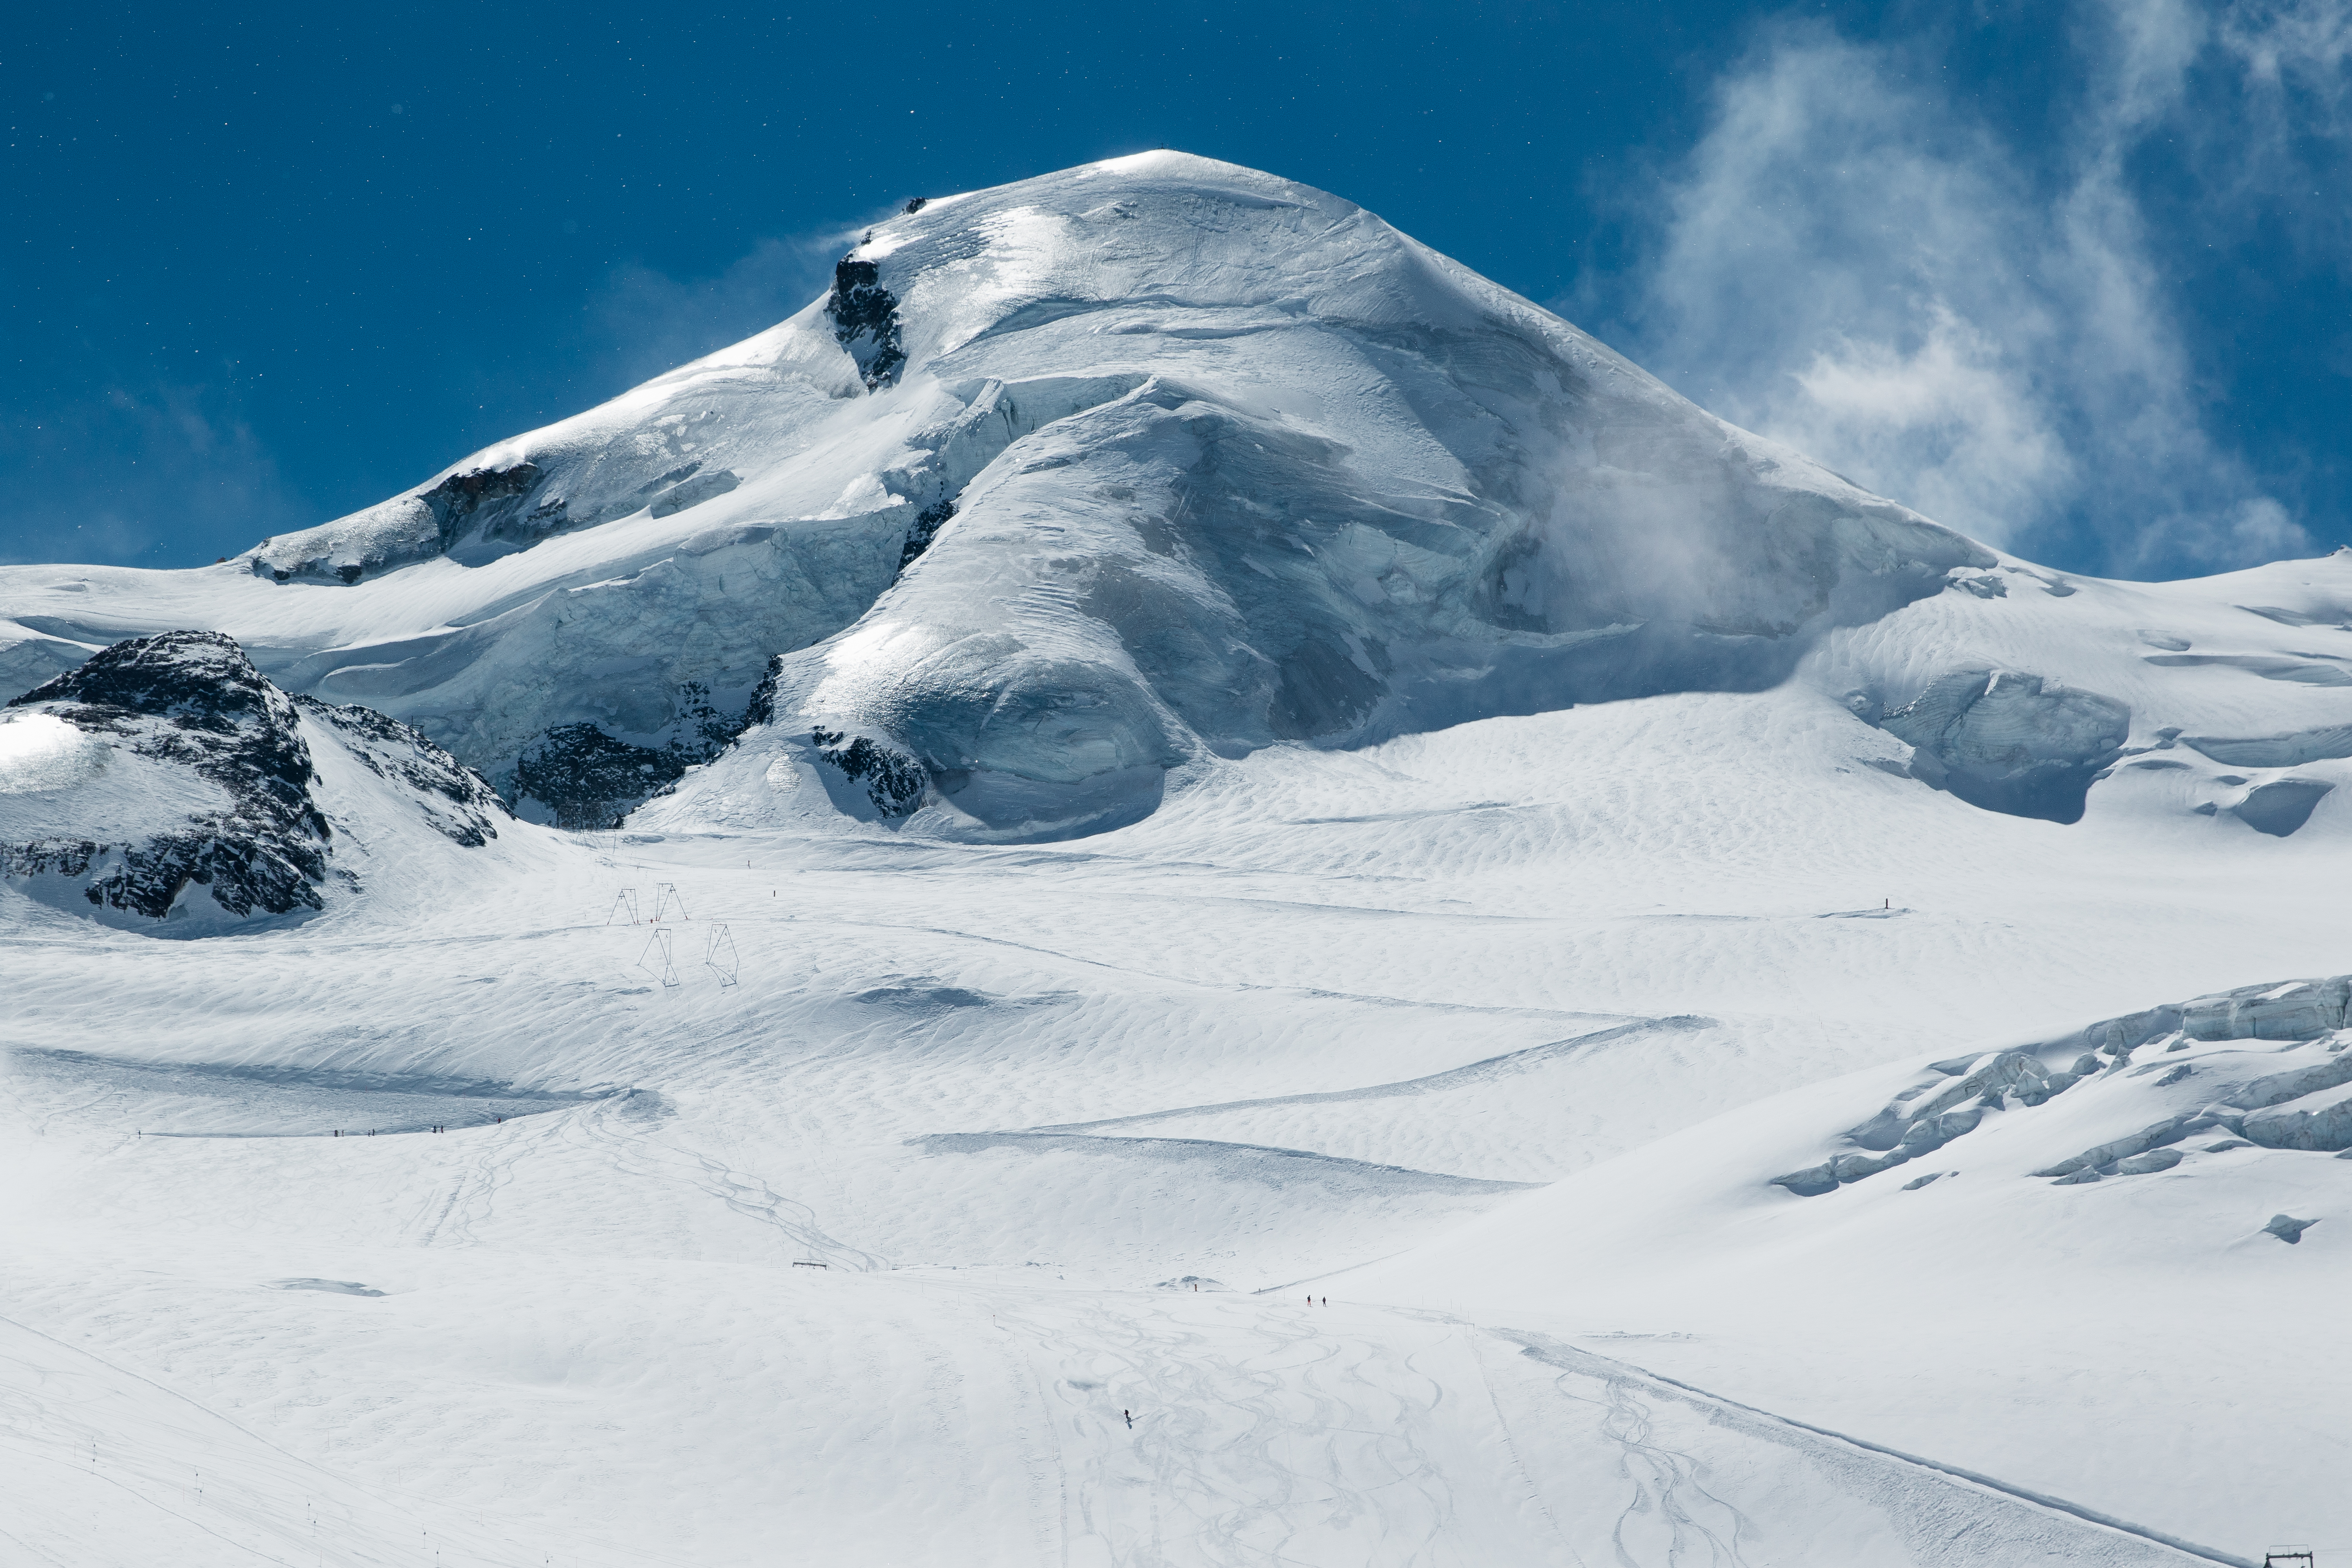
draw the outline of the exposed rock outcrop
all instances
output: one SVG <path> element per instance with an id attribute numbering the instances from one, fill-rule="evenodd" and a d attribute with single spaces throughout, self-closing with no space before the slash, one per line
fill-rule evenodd
<path id="1" fill-rule="evenodd" d="M 901 345 L 897 298 L 879 282 L 879 270 L 876 263 L 852 255 L 837 263 L 834 289 L 824 308 L 837 341 L 856 362 L 866 389 L 877 390 L 894 384 L 907 357 Z"/>
<path id="2" fill-rule="evenodd" d="M 512 816 L 507 806 L 483 777 L 414 728 L 357 704 L 336 706 L 302 695 L 292 700 L 306 718 L 333 728 L 351 754 L 373 773 L 414 792 L 420 809 L 435 830 L 462 846 L 478 848 L 498 836 L 497 820 Z"/>
<path id="3" fill-rule="evenodd" d="M 233 639 L 214 631 L 177 631 L 123 641 L 9 702 L 0 722 L 0 873 L 69 892 L 109 912 L 158 921 L 184 912 L 198 897 L 236 919 L 321 910 L 336 837 L 321 798 L 315 748 L 322 745 L 350 758 L 419 812 L 433 829 L 458 845 L 478 847 L 495 837 L 504 807 L 484 780 L 419 732 L 372 710 L 288 697 L 264 678 Z"/>
<path id="4" fill-rule="evenodd" d="M 39 837 L 6 846 L 5 868 L 12 877 L 49 873 L 87 881 L 85 896 L 93 904 L 161 920 L 191 887 L 203 887 L 225 910 L 238 916 L 322 907 L 317 888 L 326 879 L 330 826 L 310 794 L 315 770 L 293 701 L 261 677 L 233 639 L 215 632 L 179 631 L 120 642 L 79 667 L 11 700 L 7 707 L 47 715 L 141 758 L 164 763 L 218 787 L 219 805 L 112 842 L 80 836 Z"/>
<path id="5" fill-rule="evenodd" d="M 625 740 L 596 723 L 585 721 L 552 726 L 523 749 L 511 773 L 510 795 L 516 810 L 532 819 L 578 832 L 616 827 L 630 810 L 672 786 L 692 766 L 719 754 L 752 720 L 716 704 L 707 684 L 688 681 L 675 694 L 672 720 L 654 734 Z M 749 712 L 761 710 L 756 689 Z"/>
<path id="6" fill-rule="evenodd" d="M 513 789 L 519 803 L 543 805 L 555 826 L 572 831 L 615 828 L 629 809 L 684 774 L 688 761 L 668 752 L 632 745 L 609 735 L 591 722 L 551 727 L 516 763 Z"/>
<path id="7" fill-rule="evenodd" d="M 837 769 L 849 779 L 863 784 L 877 810 L 887 818 L 904 817 L 920 805 L 929 784 L 928 772 L 916 758 L 865 736 L 853 738 L 820 728 L 811 733 L 820 761 Z"/>

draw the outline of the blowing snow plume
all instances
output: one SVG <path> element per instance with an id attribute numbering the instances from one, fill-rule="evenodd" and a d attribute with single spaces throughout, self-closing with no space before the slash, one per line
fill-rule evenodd
<path id="1" fill-rule="evenodd" d="M 1236 755 L 1280 741 L 1346 745 L 1482 717 L 1681 689 L 1759 689 L 1784 678 L 1821 629 L 1871 620 L 1995 559 L 1972 542 L 1709 416 L 1572 327 L 1421 247 L 1351 203 L 1274 177 L 1178 153 L 1150 153 L 928 205 L 875 228 L 842 262 L 835 294 L 782 331 L 827 333 L 853 355 L 870 422 L 914 427 L 897 465 L 846 484 L 900 498 L 924 536 L 902 574 L 850 627 L 777 666 L 772 732 L 687 788 L 672 815 L 719 791 L 740 805 L 746 772 L 844 734 L 929 777 L 927 826 L 953 835 L 1049 837 L 1117 825 L 1157 803 L 1164 772 L 1201 754 Z M 873 802 L 885 818 L 916 809 L 902 795 Z"/>

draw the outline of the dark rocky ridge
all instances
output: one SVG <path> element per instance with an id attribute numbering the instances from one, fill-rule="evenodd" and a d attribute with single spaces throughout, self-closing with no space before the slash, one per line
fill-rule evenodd
<path id="1" fill-rule="evenodd" d="M 683 775 L 688 761 L 667 752 L 635 746 L 611 737 L 593 722 L 580 722 L 552 727 L 517 761 L 513 788 L 518 802 L 527 799 L 540 803 L 551 813 L 555 826 L 575 831 L 616 828 L 628 809 Z"/>
<path id="2" fill-rule="evenodd" d="M 901 572 L 929 548 L 940 531 L 955 514 L 957 508 L 954 500 L 942 500 L 921 509 L 917 514 L 902 546 L 899 565 Z"/>
<path id="3" fill-rule="evenodd" d="M 835 287 L 824 311 L 833 324 L 835 340 L 856 361 L 864 384 L 872 391 L 894 384 L 906 357 L 900 340 L 897 298 L 879 282 L 879 268 L 875 262 L 845 258 L 836 267 Z"/>
<path id="4" fill-rule="evenodd" d="M 294 702 L 260 676 L 234 640 L 217 632 L 177 631 L 117 643 L 79 667 L 10 700 L 9 707 L 39 707 L 86 732 L 117 737 L 134 753 L 182 765 L 225 789 L 231 805 L 135 842 L 116 845 L 55 840 L 7 847 L 5 868 L 13 876 L 51 871 L 76 878 L 98 872 L 84 891 L 91 903 L 161 920 L 190 884 L 206 886 L 221 907 L 238 916 L 322 907 L 315 886 L 325 879 L 331 828 L 309 792 L 316 773 Z"/>
<path id="5" fill-rule="evenodd" d="M 435 829 L 462 846 L 478 848 L 498 836 L 496 819 L 513 816 L 501 798 L 480 775 L 415 728 L 359 705 L 332 705 L 305 695 L 292 699 L 306 717 L 333 727 L 352 756 L 378 776 L 404 785 L 415 794 L 420 809 Z"/>
<path id="6" fill-rule="evenodd" d="M 457 843 L 478 847 L 497 833 L 492 819 L 505 811 L 484 780 L 415 730 L 371 710 L 289 697 L 262 677 L 232 637 L 215 632 L 173 631 L 120 642 L 7 703 L 10 708 L 36 708 L 89 734 L 102 735 L 133 754 L 186 769 L 224 791 L 226 808 L 158 823 L 153 830 L 111 842 L 58 836 L 0 847 L 0 873 L 20 877 L 51 874 L 90 879 L 82 892 L 92 905 L 160 920 L 194 887 L 205 888 L 222 909 L 237 917 L 322 909 L 319 889 L 329 875 L 333 833 L 313 791 L 319 779 L 303 721 L 316 720 L 362 765 L 415 793 L 430 825 Z"/>
<path id="7" fill-rule="evenodd" d="M 748 711 L 740 715 L 717 707 L 706 682 L 686 682 L 678 693 L 679 716 L 656 745 L 643 745 L 621 739 L 592 721 L 552 726 L 524 749 L 515 764 L 509 794 L 515 806 L 539 819 L 534 805 L 556 826 L 575 832 L 616 828 L 629 811 L 675 784 L 689 767 L 715 757 L 736 739 L 761 709 L 761 692 L 768 692 L 769 712 L 772 712 L 772 686 L 765 681 L 752 695 Z"/>
<path id="8" fill-rule="evenodd" d="M 919 760 L 864 736 L 853 738 L 820 728 L 813 730 L 811 739 L 820 761 L 839 770 L 850 780 L 862 784 L 877 811 L 887 819 L 909 816 L 921 803 L 930 784 L 929 773 Z"/>

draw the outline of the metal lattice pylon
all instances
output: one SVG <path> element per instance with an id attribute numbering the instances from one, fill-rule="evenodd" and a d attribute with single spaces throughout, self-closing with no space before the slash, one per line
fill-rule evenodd
<path id="1" fill-rule="evenodd" d="M 674 964 L 674 932 L 657 929 L 650 933 L 648 942 L 637 963 L 637 966 L 656 974 L 663 986 L 677 986 L 680 982 Z"/>
<path id="2" fill-rule="evenodd" d="M 635 924 L 639 922 L 636 893 L 635 888 L 625 888 L 618 892 L 605 922 L 608 926 L 614 923 Z"/>
<path id="3" fill-rule="evenodd" d="M 729 925 L 720 924 L 709 929 L 707 933 L 705 963 L 717 974 L 723 988 L 736 984 L 739 977 L 739 960 Z"/>
<path id="4" fill-rule="evenodd" d="M 658 922 L 667 916 L 682 920 L 691 920 L 684 909 L 682 900 L 674 883 L 663 882 L 656 885 L 656 896 L 652 919 Z"/>

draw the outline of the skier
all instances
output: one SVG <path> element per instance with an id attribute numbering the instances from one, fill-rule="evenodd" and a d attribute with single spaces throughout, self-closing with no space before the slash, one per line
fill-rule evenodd
<path id="1" fill-rule="evenodd" d="M 1131 1411 L 1122 1409 L 1128 1428 L 1131 1430 L 1133 1426 L 1133 1419 Z"/>

